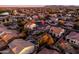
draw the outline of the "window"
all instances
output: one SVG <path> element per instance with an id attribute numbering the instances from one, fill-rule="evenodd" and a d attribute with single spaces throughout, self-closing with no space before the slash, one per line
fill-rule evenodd
<path id="1" fill-rule="evenodd" d="M 8 21 L 9 21 L 9 19 L 5 19 Z"/>
<path id="2" fill-rule="evenodd" d="M 71 43 L 75 42 L 71 40 Z"/>
<path id="3" fill-rule="evenodd" d="M 4 22 L 5 22 L 5 19 L 1 20 Z"/>
<path id="4" fill-rule="evenodd" d="M 76 43 L 75 40 L 74 43 Z"/>
<path id="5" fill-rule="evenodd" d="M 21 20 L 24 21 L 24 19 Z"/>
<path id="6" fill-rule="evenodd" d="M 70 39 L 67 39 L 68 43 Z"/>

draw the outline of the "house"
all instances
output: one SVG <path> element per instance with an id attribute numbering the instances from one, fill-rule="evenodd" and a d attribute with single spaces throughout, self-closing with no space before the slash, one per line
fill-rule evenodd
<path id="1" fill-rule="evenodd" d="M 72 44 L 70 44 L 66 41 L 63 39 L 62 39 L 55 44 L 55 45 L 59 51 L 61 51 L 63 53 L 68 54 L 72 54 L 76 53 L 75 49 L 70 45 Z"/>
<path id="2" fill-rule="evenodd" d="M 2 50 L 6 48 L 7 47 L 7 43 L 5 43 L 0 37 L 0 50 Z"/>
<path id="3" fill-rule="evenodd" d="M 72 45 L 79 48 L 79 33 L 75 32 L 71 32 L 70 34 L 66 36 L 66 40 Z"/>
<path id="4" fill-rule="evenodd" d="M 46 33 L 44 33 L 44 35 L 43 33 L 39 39 L 39 45 L 41 45 L 46 44 L 51 45 L 55 43 L 54 40 L 54 38 L 50 37 L 52 36 Z"/>
<path id="5" fill-rule="evenodd" d="M 50 31 L 52 31 L 53 35 L 54 33 L 56 37 L 60 37 L 65 31 L 64 29 L 57 27 L 52 27 L 51 26 Z"/>
<path id="6" fill-rule="evenodd" d="M 5 17 L 1 18 L 3 17 L 0 17 L 0 24 L 8 24 L 12 22 L 13 20 L 11 18 Z"/>
<path id="7" fill-rule="evenodd" d="M 30 21 L 24 25 L 24 28 L 32 29 L 32 30 L 36 27 L 36 23 L 31 21 Z"/>
<path id="8" fill-rule="evenodd" d="M 25 54 L 32 53 L 34 50 L 34 44 L 31 43 L 31 42 L 23 40 L 24 39 L 17 39 L 13 40 L 11 43 L 8 44 L 10 49 L 16 54 Z"/>
<path id="9" fill-rule="evenodd" d="M 16 38 L 14 37 L 17 37 L 17 35 L 13 33 L 9 32 L 3 32 L 0 34 L 0 38 L 5 42 L 8 43 Z"/>
<path id="10" fill-rule="evenodd" d="M 0 13 L 0 16 L 8 16 L 9 14 L 9 12 L 2 12 L 4 13 Z"/>

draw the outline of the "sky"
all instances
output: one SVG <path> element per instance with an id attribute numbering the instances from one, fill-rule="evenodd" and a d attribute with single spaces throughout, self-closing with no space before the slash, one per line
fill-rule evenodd
<path id="1" fill-rule="evenodd" d="M 38 7 L 36 6 L 40 7 L 41 5 L 41 7 L 45 5 L 74 5 L 79 6 L 79 0 L 0 0 L 1 2 L 0 1 L 0 6 L 1 6 L 5 5 L 4 6 L 9 5 L 13 6 L 11 5 L 19 5 L 17 6 L 21 5 L 20 6 L 33 7 Z"/>
<path id="2" fill-rule="evenodd" d="M 44 5 L 0 5 L 0 7 L 42 7 L 46 5 Z"/>

